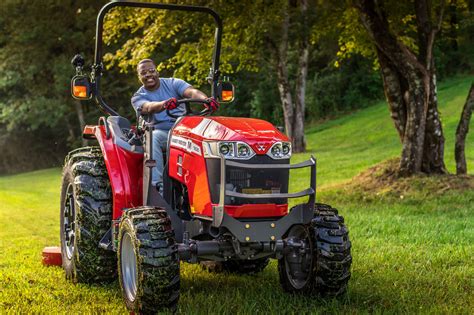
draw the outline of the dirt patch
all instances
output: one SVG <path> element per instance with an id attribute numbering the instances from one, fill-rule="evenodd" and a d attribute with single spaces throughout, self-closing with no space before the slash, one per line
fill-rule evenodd
<path id="1" fill-rule="evenodd" d="M 397 172 L 399 163 L 399 158 L 393 158 L 378 164 L 364 171 L 355 177 L 348 183 L 344 185 L 344 189 L 349 191 L 363 193 L 364 195 L 391 196 L 403 199 L 405 196 L 424 194 L 432 196 L 444 194 L 449 191 L 457 191 L 474 190 L 474 176 L 470 175 L 459 176 L 450 174 L 429 176 L 422 174 L 410 177 L 400 177 Z"/>

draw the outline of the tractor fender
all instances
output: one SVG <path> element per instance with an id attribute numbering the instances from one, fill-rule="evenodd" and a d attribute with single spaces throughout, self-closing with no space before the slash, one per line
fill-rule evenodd
<path id="1" fill-rule="evenodd" d="M 142 198 L 143 156 L 143 152 L 138 150 L 134 152 L 126 149 L 117 144 L 116 136 L 109 126 L 104 117 L 100 118 L 98 126 L 87 126 L 85 127 L 83 136 L 89 139 L 96 138 L 101 149 L 108 174 L 112 191 L 113 203 L 113 220 L 119 219 L 122 215 L 124 209 L 135 207 L 142 206 Z"/>

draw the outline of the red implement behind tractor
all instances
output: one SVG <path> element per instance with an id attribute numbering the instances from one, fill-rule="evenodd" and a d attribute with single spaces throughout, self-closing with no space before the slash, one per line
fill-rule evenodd
<path id="1" fill-rule="evenodd" d="M 209 116 L 210 111 L 193 112 L 189 104 L 206 102 L 201 100 L 186 99 L 178 101 L 186 107 L 185 115 L 178 118 L 169 135 L 165 166 L 163 191 L 159 192 L 151 183 L 151 170 L 156 163 L 151 157 L 153 125 L 144 121 L 135 128 L 106 104 L 100 94 L 100 79 L 102 75 L 102 36 L 104 15 L 112 8 L 119 6 L 201 12 L 210 14 L 216 22 L 215 44 L 210 76 L 212 84 L 212 96 L 221 101 L 231 100 L 234 91 L 231 83 L 219 81 L 219 60 L 222 31 L 222 23 L 218 15 L 209 8 L 152 3 L 110 2 L 98 15 L 95 62 L 89 75 L 83 73 L 84 60 L 77 55 L 73 61 L 77 73 L 72 82 L 73 96 L 80 99 L 94 98 L 98 104 L 109 116 L 100 118 L 98 126 L 86 126 L 83 136 L 88 139 L 97 139 L 98 146 L 81 148 L 70 152 L 65 161 L 61 197 L 61 243 L 63 267 L 68 278 L 75 282 L 93 283 L 112 280 L 118 276 L 125 302 L 130 311 L 143 313 L 176 307 L 179 298 L 180 280 L 180 262 L 197 263 L 235 273 L 254 273 L 264 269 L 271 257 L 277 259 L 280 281 L 285 291 L 335 296 L 344 292 L 350 277 L 351 245 L 343 219 L 331 206 L 316 203 L 316 163 L 314 158 L 294 165 L 290 164 L 291 140 L 271 124 L 258 119 Z M 309 168 L 308 188 L 296 193 L 288 193 L 290 169 Z M 308 202 L 288 208 L 288 198 L 308 197 Z"/>

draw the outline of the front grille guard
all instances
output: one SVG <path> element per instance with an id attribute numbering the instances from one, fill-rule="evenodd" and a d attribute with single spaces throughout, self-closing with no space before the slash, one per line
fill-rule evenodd
<path id="1" fill-rule="evenodd" d="M 226 196 L 248 199 L 267 199 L 290 198 L 297 198 L 307 196 L 309 196 L 308 202 L 304 208 L 313 210 L 316 196 L 316 160 L 312 155 L 310 159 L 296 164 L 246 164 L 228 160 L 223 157 L 220 158 L 220 175 L 221 173 L 220 181 L 219 202 L 218 206 L 213 206 L 213 221 L 212 225 L 215 227 L 221 227 L 225 214 L 225 202 Z M 273 193 L 253 194 L 249 194 L 226 190 L 226 168 L 228 166 L 237 168 L 248 169 L 296 169 L 308 167 L 311 167 L 310 178 L 310 187 L 304 190 L 294 193 Z"/>

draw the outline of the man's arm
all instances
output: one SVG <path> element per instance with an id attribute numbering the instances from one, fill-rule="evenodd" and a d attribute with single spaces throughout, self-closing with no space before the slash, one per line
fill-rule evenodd
<path id="1" fill-rule="evenodd" d="M 159 112 L 165 109 L 164 105 L 166 101 L 152 101 L 148 100 L 145 96 L 140 94 L 141 93 L 135 93 L 132 98 L 131 101 L 132 105 L 136 110 L 141 112 L 143 114 L 149 114 Z"/>
<path id="2" fill-rule="evenodd" d="M 165 108 L 165 103 L 169 100 L 164 100 L 166 101 L 148 101 L 141 104 L 141 113 L 144 114 L 150 114 L 160 112 L 164 110 Z M 189 87 L 184 90 L 184 91 L 182 95 L 184 98 L 197 99 L 207 100 L 209 98 L 206 94 L 199 90 L 193 87 Z"/>
<path id="3" fill-rule="evenodd" d="M 201 91 L 193 87 L 189 87 L 183 92 L 183 96 L 186 98 L 196 99 L 200 99 L 204 100 L 208 98 L 208 96 Z"/>
<path id="4" fill-rule="evenodd" d="M 148 101 L 150 102 L 145 102 L 141 107 L 141 113 L 146 114 L 148 114 L 160 112 L 164 110 L 164 105 L 166 101 L 152 101 L 154 102 Z"/>
<path id="5" fill-rule="evenodd" d="M 216 111 L 219 107 L 219 105 L 218 101 L 213 98 L 208 98 L 206 94 L 201 91 L 197 89 L 192 87 L 189 87 L 183 92 L 183 96 L 187 98 L 204 100 L 206 101 L 203 105 L 209 110 L 212 112 Z"/>
<path id="6" fill-rule="evenodd" d="M 165 109 L 164 105 L 166 101 L 150 101 L 142 104 L 141 108 L 141 112 L 144 114 L 148 114 L 160 112 L 164 110 Z M 199 90 L 193 87 L 188 87 L 183 93 L 183 97 L 186 98 L 198 99 L 202 99 L 204 100 L 208 98 L 206 94 Z"/>

